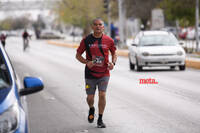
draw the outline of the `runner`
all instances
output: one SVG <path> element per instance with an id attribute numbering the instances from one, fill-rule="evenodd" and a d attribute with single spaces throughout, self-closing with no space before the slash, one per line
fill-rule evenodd
<path id="1" fill-rule="evenodd" d="M 117 59 L 116 52 L 116 48 L 112 39 L 103 33 L 104 29 L 104 22 L 99 18 L 92 20 L 92 25 L 93 33 L 89 35 L 81 41 L 80 45 L 77 51 L 76 57 L 81 63 L 86 64 L 85 71 L 85 82 L 86 86 L 85 87 L 87 95 L 87 102 L 89 106 L 89 110 L 88 119 L 89 123 L 92 123 L 94 120 L 95 109 L 94 106 L 94 98 L 96 89 L 98 86 L 99 94 L 98 109 L 99 116 L 97 122 L 97 127 L 100 128 L 105 128 L 106 126 L 102 118 L 106 103 L 106 92 L 110 76 L 109 70 L 113 69 Z M 112 62 L 109 62 L 109 51 L 111 52 L 112 58 Z M 82 55 L 86 50 L 86 57 L 85 59 Z"/>

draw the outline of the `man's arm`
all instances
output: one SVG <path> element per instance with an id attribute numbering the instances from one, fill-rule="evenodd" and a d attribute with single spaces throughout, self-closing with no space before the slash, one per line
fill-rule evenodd
<path id="1" fill-rule="evenodd" d="M 117 58 L 116 52 L 115 52 L 111 54 L 112 56 L 112 62 L 109 62 L 108 65 L 108 69 L 111 70 L 113 69 L 116 62 Z"/>
<path id="2" fill-rule="evenodd" d="M 112 62 L 115 66 L 115 64 L 117 60 L 116 50 L 112 55 Z"/>
<path id="3" fill-rule="evenodd" d="M 85 64 L 87 64 L 88 60 L 85 59 L 81 54 L 77 52 L 76 55 L 76 59 L 82 63 Z"/>
<path id="4" fill-rule="evenodd" d="M 86 60 L 81 54 L 77 52 L 76 55 L 76 59 L 82 63 L 85 64 L 90 68 L 94 66 L 94 63 L 91 61 Z"/>

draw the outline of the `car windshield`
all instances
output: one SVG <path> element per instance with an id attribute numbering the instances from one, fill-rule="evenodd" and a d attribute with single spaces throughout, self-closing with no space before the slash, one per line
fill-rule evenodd
<path id="1" fill-rule="evenodd" d="M 2 54 L 0 54 L 0 89 L 8 88 L 11 84 L 11 83 L 10 80 L 11 82 L 10 78 L 6 65 L 6 64 L 2 56 Z"/>
<path id="2" fill-rule="evenodd" d="M 139 45 L 142 46 L 164 46 L 169 45 L 167 46 L 177 45 L 178 43 L 177 39 L 173 36 L 171 35 L 145 35 L 147 36 L 143 36 L 140 40 Z"/>

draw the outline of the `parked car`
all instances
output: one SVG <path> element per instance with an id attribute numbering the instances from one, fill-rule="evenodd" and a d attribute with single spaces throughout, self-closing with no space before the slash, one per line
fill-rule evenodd
<path id="1" fill-rule="evenodd" d="M 171 32 L 176 36 L 177 36 L 178 30 L 176 27 L 168 26 L 161 29 L 161 30 L 169 32 Z"/>
<path id="2" fill-rule="evenodd" d="M 0 43 L 0 133 L 28 133 L 28 121 L 26 113 L 27 113 L 26 107 L 24 103 L 26 103 L 25 98 L 23 98 L 23 96 L 37 92 L 42 90 L 43 88 L 43 83 L 39 78 L 29 77 L 25 77 L 24 80 L 24 88 L 21 87 L 19 79 L 15 72 L 7 55 L 2 45 Z"/>
<path id="3" fill-rule="evenodd" d="M 61 34 L 57 32 L 51 31 L 42 31 L 39 37 L 41 39 L 64 39 L 64 36 Z"/>
<path id="4" fill-rule="evenodd" d="M 170 32 L 164 31 L 140 31 L 136 36 L 133 43 L 129 48 L 129 57 L 130 69 L 132 70 L 136 68 L 136 70 L 140 71 L 145 67 L 170 66 L 173 70 L 176 66 L 178 66 L 180 70 L 185 70 L 185 53 L 184 49 L 180 46 L 178 41 L 174 35 Z"/>

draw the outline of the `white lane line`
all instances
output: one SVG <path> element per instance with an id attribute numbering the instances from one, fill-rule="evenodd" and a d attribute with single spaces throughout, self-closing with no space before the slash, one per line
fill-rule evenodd
<path id="1" fill-rule="evenodd" d="M 44 90 L 39 93 L 45 100 L 55 100 L 55 97 L 46 91 Z"/>

